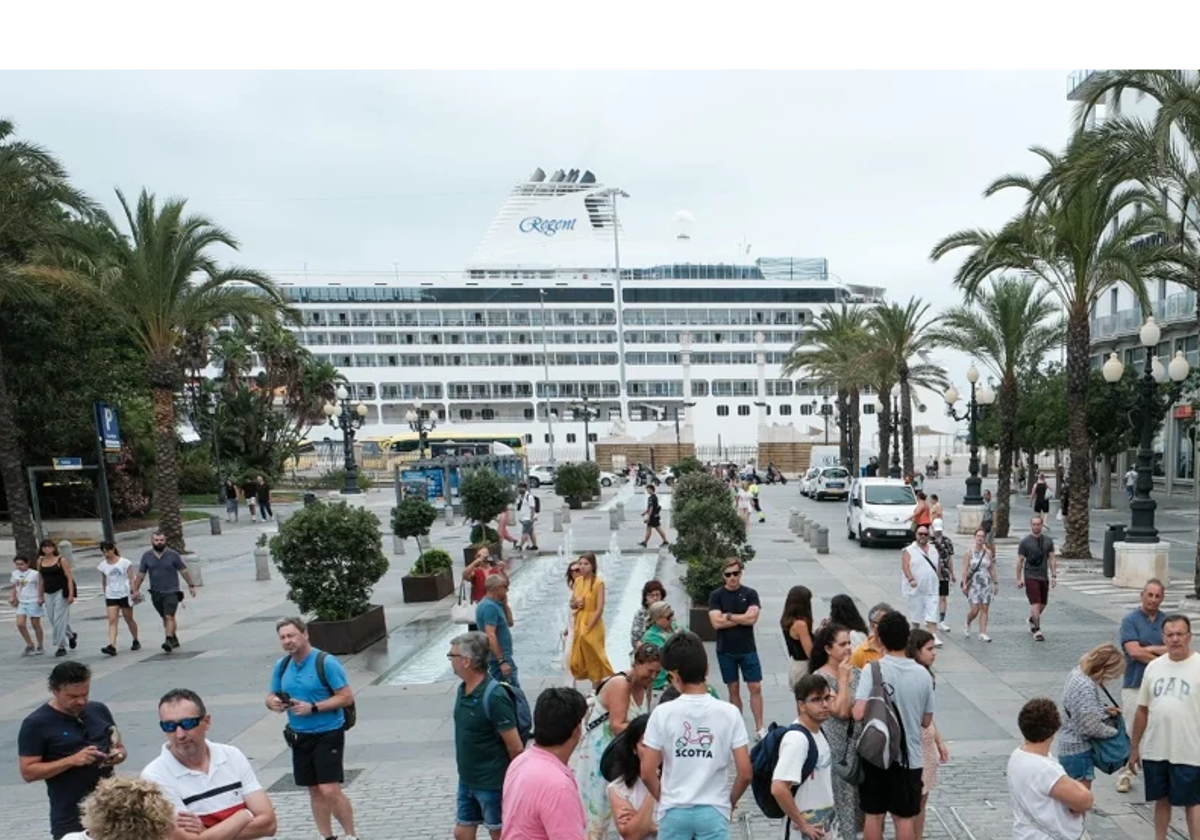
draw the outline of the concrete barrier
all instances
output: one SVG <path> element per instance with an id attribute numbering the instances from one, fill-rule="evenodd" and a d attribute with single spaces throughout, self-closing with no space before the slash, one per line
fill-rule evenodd
<path id="1" fill-rule="evenodd" d="M 222 535 L 222 523 L 220 517 L 215 515 L 210 515 L 209 520 L 211 535 Z"/>
<path id="2" fill-rule="evenodd" d="M 571 524 L 571 513 L 570 508 L 568 504 L 564 503 L 561 509 L 562 518 L 563 524 Z"/>
<path id="3" fill-rule="evenodd" d="M 563 518 L 564 520 L 563 509 L 553 511 L 553 533 L 563 533 Z"/>
<path id="4" fill-rule="evenodd" d="M 829 528 L 822 526 L 817 526 L 815 534 L 814 546 L 817 554 L 829 554 Z"/>
<path id="5" fill-rule="evenodd" d="M 609 510 L 609 526 L 611 531 L 616 531 L 620 530 L 620 518 L 619 511 L 614 507 Z"/>
<path id="6" fill-rule="evenodd" d="M 256 581 L 265 581 L 270 580 L 269 550 L 265 547 L 259 546 L 254 551 Z"/>
<path id="7" fill-rule="evenodd" d="M 626 511 L 624 502 L 617 502 L 614 506 L 618 512 L 620 521 L 626 521 Z"/>
<path id="8" fill-rule="evenodd" d="M 404 539 L 394 534 L 392 536 L 392 554 L 401 556 L 405 554 Z"/>

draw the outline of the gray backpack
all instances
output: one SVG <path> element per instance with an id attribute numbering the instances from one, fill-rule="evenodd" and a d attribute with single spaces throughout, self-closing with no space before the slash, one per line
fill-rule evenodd
<path id="1" fill-rule="evenodd" d="M 871 692 L 866 704 L 857 751 L 862 760 L 884 771 L 894 764 L 908 765 L 908 753 L 902 720 L 892 697 L 892 688 L 884 682 L 880 662 L 870 662 L 873 680 Z"/>

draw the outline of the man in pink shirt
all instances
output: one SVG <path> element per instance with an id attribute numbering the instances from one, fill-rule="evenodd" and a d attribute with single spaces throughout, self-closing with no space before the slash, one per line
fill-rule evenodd
<path id="1" fill-rule="evenodd" d="M 540 693 L 535 706 L 533 743 L 509 765 L 504 782 L 502 808 L 504 816 L 501 840 L 584 840 L 586 833 L 586 819 L 577 783 L 567 763 L 582 736 L 582 725 L 587 709 L 585 698 L 574 688 L 549 688 Z"/>

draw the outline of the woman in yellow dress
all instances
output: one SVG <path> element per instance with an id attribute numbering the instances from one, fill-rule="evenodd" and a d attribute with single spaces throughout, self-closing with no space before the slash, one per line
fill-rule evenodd
<path id="1" fill-rule="evenodd" d="M 591 681 L 594 688 L 614 671 L 606 656 L 603 614 L 605 603 L 605 584 L 598 574 L 598 563 L 594 552 L 583 552 L 577 560 L 578 573 L 573 586 L 570 606 L 574 613 L 574 635 L 569 663 L 572 675 L 579 680 L 586 679 Z"/>

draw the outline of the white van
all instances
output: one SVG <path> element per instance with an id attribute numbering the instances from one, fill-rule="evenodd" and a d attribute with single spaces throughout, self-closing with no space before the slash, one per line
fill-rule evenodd
<path id="1" fill-rule="evenodd" d="M 877 542 L 908 543 L 914 538 L 910 519 L 916 504 L 915 492 L 899 478 L 856 478 L 850 489 L 847 506 L 847 527 L 849 539 L 858 539 L 861 546 L 867 547 Z"/>

